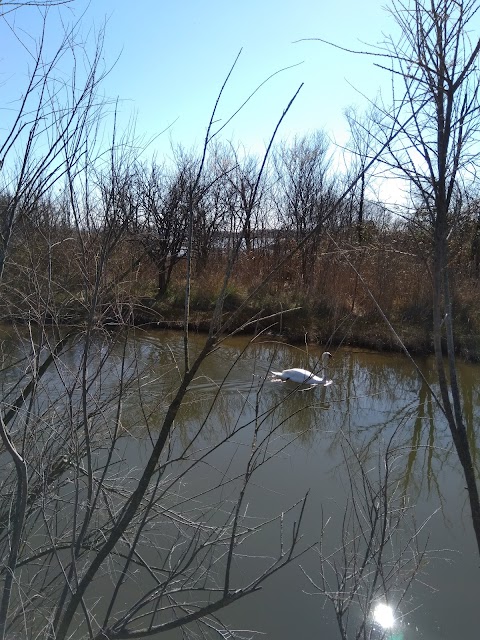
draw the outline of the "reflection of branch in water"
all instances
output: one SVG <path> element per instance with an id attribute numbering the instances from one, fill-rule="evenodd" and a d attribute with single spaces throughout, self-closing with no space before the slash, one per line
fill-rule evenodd
<path id="1" fill-rule="evenodd" d="M 398 448 L 395 443 L 397 431 L 387 443 L 384 451 L 377 450 L 377 463 L 373 469 L 357 453 L 356 445 L 344 436 L 342 442 L 344 487 L 346 495 L 346 509 L 340 514 L 340 543 L 336 531 L 334 543 L 327 539 L 327 527 L 332 520 L 332 516 L 325 521 L 322 510 L 322 532 L 318 549 L 318 565 L 316 570 L 301 568 L 312 588 L 311 595 L 321 596 L 333 605 L 341 638 L 371 638 L 373 630 L 372 614 L 378 604 L 389 608 L 389 626 L 404 615 L 406 597 L 427 557 L 426 543 L 420 544 L 420 533 L 430 518 L 420 526 L 416 525 L 413 515 L 413 509 L 398 488 L 396 466 L 402 455 L 403 447 Z"/>
<path id="2" fill-rule="evenodd" d="M 410 451 L 408 456 L 403 481 L 403 489 L 406 494 L 413 479 L 414 466 L 420 450 L 425 448 L 427 457 L 426 472 L 429 492 L 431 488 L 431 481 L 435 481 L 432 463 L 434 448 L 435 444 L 434 437 L 435 432 L 432 400 L 429 386 L 422 380 L 418 395 L 418 401 L 417 414 L 414 422 L 410 447 Z M 428 440 L 425 446 L 422 442 L 422 435 L 424 422 L 426 421 L 429 427 L 428 432 Z"/>
<path id="3" fill-rule="evenodd" d="M 478 411 L 476 415 L 475 408 L 479 407 L 477 395 L 477 402 L 474 401 L 474 386 L 471 379 L 478 379 L 478 372 L 476 368 L 474 369 L 472 365 L 467 365 L 464 370 L 460 369 L 460 382 L 462 394 L 464 417 L 466 426 L 467 436 L 471 453 L 473 464 L 476 470 L 477 475 L 480 476 L 480 462 L 479 447 L 477 443 L 477 435 L 475 431 L 475 423 L 478 422 Z"/>

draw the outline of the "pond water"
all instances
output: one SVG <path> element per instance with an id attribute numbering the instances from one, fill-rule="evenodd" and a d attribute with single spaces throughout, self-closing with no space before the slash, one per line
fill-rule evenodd
<path id="1" fill-rule="evenodd" d="M 388 630 L 369 620 L 372 636 L 403 640 L 446 640 L 477 636 L 480 619 L 478 604 L 480 569 L 461 472 L 446 426 L 426 384 L 406 357 L 339 348 L 330 365 L 331 386 L 310 389 L 273 381 L 268 372 L 291 367 L 316 368 L 322 352 L 314 347 L 302 348 L 287 346 L 266 335 L 251 342 L 243 337 L 229 339 L 207 358 L 187 391 L 187 399 L 177 417 L 172 451 L 188 450 L 193 457 L 211 449 L 205 464 L 195 466 L 181 481 L 183 494 L 201 495 L 203 488 L 215 522 L 215 507 L 219 513 L 232 497 L 227 489 L 214 490 L 218 477 L 235 478 L 249 459 L 255 432 L 257 447 L 266 433 L 270 434 L 263 451 L 269 459 L 256 470 L 249 485 L 243 508 L 253 524 L 276 517 L 309 493 L 302 523 L 304 555 L 264 582 L 262 590 L 232 605 L 220 615 L 233 629 L 243 630 L 242 636 L 284 639 L 318 637 L 329 640 L 340 637 L 332 601 L 345 603 L 358 574 L 371 524 L 387 496 L 389 503 L 388 527 L 394 534 L 385 548 L 382 563 L 372 557 L 368 574 L 356 587 L 357 592 L 344 618 L 352 638 L 361 623 L 369 581 L 376 569 L 381 575 L 374 596 L 379 603 L 386 599 L 395 607 L 395 625 Z M 178 384 L 183 356 L 183 337 L 173 332 L 139 332 L 124 346 L 120 345 L 107 354 L 113 369 L 102 382 L 102 393 L 115 388 L 121 361 L 136 383 L 122 409 L 124 433 L 122 457 L 132 469 L 139 467 L 150 450 L 167 407 Z M 279 522 L 273 522 L 246 542 L 245 556 L 259 559 L 235 566 L 234 578 L 244 582 L 266 557 L 277 553 L 280 543 Z M 479 366 L 460 363 L 459 374 L 467 424 L 473 444 L 478 434 L 480 403 Z M 433 361 L 427 358 L 416 361 L 425 378 L 435 390 Z M 192 355 L 203 347 L 203 336 L 191 336 Z M 72 370 L 79 355 L 71 348 L 64 365 Z M 294 517 L 286 515 L 285 541 L 289 538 Z M 187 455 L 176 466 L 188 465 Z M 225 445 L 212 450 L 222 438 Z M 53 377 L 44 385 L 57 385 Z M 240 485 L 232 479 L 232 492 Z M 388 486 L 382 491 L 388 470 Z M 182 637 L 173 631 L 167 637 Z M 98 586 L 98 597 L 105 586 Z"/>
<path id="2" fill-rule="evenodd" d="M 407 506 L 396 544 L 407 546 L 401 559 L 406 563 L 425 550 L 415 579 L 396 613 L 397 624 L 386 637 L 410 639 L 437 640 L 476 636 L 479 621 L 478 594 L 480 574 L 463 481 L 445 422 L 411 362 L 403 356 L 342 349 L 335 353 L 330 370 L 334 383 L 326 388 L 307 389 L 271 381 L 267 372 L 295 366 L 312 369 L 318 366 L 321 350 L 291 347 L 263 337 L 250 344 L 243 338 L 229 339 L 206 361 L 190 389 L 191 399 L 179 416 L 185 424 L 201 422 L 207 416 L 205 441 L 214 443 L 219 430 L 223 433 L 239 422 L 253 420 L 255 402 L 261 406 L 256 411 L 282 426 L 272 447 L 280 452 L 259 471 L 249 496 L 249 509 L 255 516 L 268 518 L 280 512 L 309 492 L 304 528 L 305 545 L 318 541 L 323 522 L 329 520 L 322 537 L 326 557 L 339 548 L 342 537 L 341 528 L 347 504 L 363 502 L 361 491 L 353 495 L 347 468 L 358 478 L 356 456 L 360 458 L 374 484 L 383 470 L 386 445 L 392 446 L 392 488 Z M 260 592 L 234 605 L 222 615 L 234 629 L 253 630 L 281 640 L 299 637 L 339 638 L 332 604 L 319 592 L 321 567 L 318 552 L 314 549 L 269 580 Z M 181 362 L 182 340 L 178 334 L 153 333 L 139 337 L 145 358 L 157 358 L 170 378 L 172 361 Z M 461 362 L 459 370 L 467 424 L 472 434 L 477 434 L 480 405 L 479 367 Z M 278 531 L 273 527 L 255 538 L 252 553 L 264 554 L 278 546 Z M 435 377 L 433 360 L 426 358 L 417 362 L 427 381 L 433 385 Z M 393 602 L 398 601 L 405 586 L 397 575 L 391 588 Z M 232 449 L 226 448 L 217 455 L 218 465 L 232 464 Z M 351 624 L 357 629 L 359 610 L 352 607 Z M 200 349 L 203 337 L 193 337 L 192 349 Z"/>

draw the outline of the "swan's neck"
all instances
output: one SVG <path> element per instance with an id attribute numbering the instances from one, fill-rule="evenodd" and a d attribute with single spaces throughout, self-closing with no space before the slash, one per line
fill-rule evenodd
<path id="1" fill-rule="evenodd" d="M 325 380 L 327 378 L 328 366 L 328 358 L 324 358 L 322 362 L 322 376 Z"/>

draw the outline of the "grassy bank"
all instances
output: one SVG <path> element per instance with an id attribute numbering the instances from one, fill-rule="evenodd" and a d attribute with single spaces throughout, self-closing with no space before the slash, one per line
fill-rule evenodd
<path id="1" fill-rule="evenodd" d="M 314 342 L 330 346 L 343 345 L 366 347 L 377 350 L 400 350 L 401 346 L 379 312 L 380 308 L 410 351 L 415 354 L 432 353 L 432 298 L 429 260 L 413 250 L 407 233 L 371 228 L 369 237 L 360 244 L 344 231 L 316 242 L 314 252 L 309 246 L 283 261 L 290 247 L 289 243 L 282 241 L 239 254 L 230 279 L 224 303 L 224 320 L 234 313 L 232 329 L 239 330 L 248 322 L 248 332 L 266 330 L 292 343 Z M 81 246 L 70 236 L 64 241 L 31 233 L 18 244 L 7 266 L 1 292 L 1 320 L 8 321 L 82 325 L 88 317 L 103 326 L 131 323 L 161 328 L 182 328 L 184 321 L 185 281 L 185 259 L 176 262 L 165 292 L 158 291 L 159 270 L 128 237 L 115 244 L 98 272 L 103 238 L 99 233 L 90 244 Z M 454 317 L 458 355 L 469 360 L 480 360 L 480 287 L 478 275 L 471 268 L 467 247 L 459 244 L 452 258 L 452 286 L 454 293 Z M 227 269 L 227 255 L 212 249 L 204 267 L 195 264 L 192 280 L 190 328 L 195 331 L 207 330 Z M 55 253 L 49 249 L 53 241 Z"/>
<path id="2" fill-rule="evenodd" d="M 276 272 L 262 288 L 256 290 L 271 264 L 265 259 L 261 265 L 250 257 L 239 261 L 228 289 L 224 306 L 224 319 L 235 314 L 233 328 L 251 333 L 264 330 L 291 343 L 316 343 L 332 346 L 346 345 L 364 347 L 380 351 L 401 351 L 401 345 L 377 308 L 374 298 L 404 344 L 412 354 L 428 354 L 433 352 L 431 305 L 431 294 L 425 266 L 398 253 L 386 256 L 384 249 L 362 258 L 362 279 L 340 256 L 319 256 L 314 276 L 307 287 L 289 265 Z M 148 294 L 135 299 L 125 298 L 123 305 L 135 324 L 161 328 L 183 328 L 185 284 L 181 267 L 179 267 L 165 295 L 159 298 Z M 470 361 L 480 361 L 480 299 L 476 279 L 457 277 L 454 312 L 458 355 Z M 190 330 L 206 332 L 221 287 L 222 268 L 203 272 L 193 279 L 191 297 Z M 110 321 L 114 321 L 115 314 L 110 314 Z"/>
<path id="3" fill-rule="evenodd" d="M 363 347 L 379 351 L 401 351 L 402 347 L 390 328 L 377 311 L 360 317 L 351 312 L 339 317 L 332 311 L 310 305 L 306 305 L 291 311 L 286 311 L 286 305 L 271 305 L 263 307 L 247 304 L 238 317 L 234 327 L 245 333 L 254 333 L 261 330 L 293 344 L 316 343 L 329 346 L 350 346 Z M 132 309 L 134 324 L 161 329 L 182 329 L 184 325 L 184 316 L 183 307 L 179 305 L 170 305 L 165 302 L 145 299 L 141 304 L 135 305 Z M 403 318 L 389 318 L 396 332 L 411 354 L 422 355 L 433 353 L 433 343 L 430 318 L 424 318 L 407 321 Z M 468 361 L 480 361 L 480 334 L 471 332 L 471 327 L 459 324 L 457 343 L 457 354 Z M 193 302 L 189 326 L 192 331 L 204 332 L 209 330 L 210 314 L 202 305 L 197 305 Z M 241 328 L 244 323 L 249 323 L 246 329 Z M 252 318 L 258 318 L 256 322 L 250 323 Z"/>

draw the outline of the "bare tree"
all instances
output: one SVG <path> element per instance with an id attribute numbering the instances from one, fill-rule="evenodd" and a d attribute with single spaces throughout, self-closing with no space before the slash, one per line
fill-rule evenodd
<path id="1" fill-rule="evenodd" d="M 6 16 L 6 15 L 19 9 L 27 7 L 31 7 L 46 8 L 70 4 L 75 0 L 27 0 L 16 2 L 2 0 L 1 4 L 1 8 L 0 17 Z"/>
<path id="2" fill-rule="evenodd" d="M 393 71 L 394 85 L 401 97 L 395 96 L 394 108 L 383 112 L 390 119 L 384 130 L 390 136 L 392 128 L 399 133 L 383 158 L 387 166 L 409 182 L 414 200 L 414 210 L 423 212 L 422 223 L 431 237 L 432 255 L 431 272 L 433 295 L 433 333 L 436 364 L 440 393 L 438 400 L 450 428 L 453 441 L 463 469 L 476 539 L 480 553 L 480 503 L 471 450 L 466 430 L 457 375 L 452 300 L 450 254 L 451 234 L 457 222 L 459 197 L 476 168 L 479 121 L 479 87 L 478 58 L 480 51 L 480 39 L 471 40 L 472 21 L 480 8 L 477 1 L 436 0 L 431 2 L 413 0 L 409 2 L 392 1 L 391 12 L 400 29 L 400 36 L 397 42 L 390 40 L 385 43 L 383 58 Z"/>
<path id="3" fill-rule="evenodd" d="M 195 200 L 194 207 L 193 250 L 195 261 L 195 272 L 199 274 L 205 271 L 211 259 L 214 259 L 214 253 L 221 254 L 223 249 L 225 232 L 228 227 L 229 217 L 229 205 L 232 195 L 232 189 L 228 178 L 235 168 L 235 160 L 226 146 L 217 143 L 211 145 L 201 180 L 198 186 L 198 196 Z"/>
<path id="4" fill-rule="evenodd" d="M 293 232 L 295 241 L 300 244 L 308 236 L 309 240 L 301 247 L 301 271 L 303 282 L 307 287 L 310 283 L 314 272 L 320 235 L 323 225 L 333 214 L 332 206 L 337 200 L 333 180 L 330 174 L 330 162 L 328 154 L 328 141 L 323 133 L 319 132 L 314 135 L 294 140 L 291 146 L 282 145 L 275 156 L 277 178 L 276 195 L 278 214 L 284 226 L 289 232 Z M 315 229 L 315 234 L 310 233 Z"/>
<path id="5" fill-rule="evenodd" d="M 368 181 L 370 176 L 367 175 L 366 168 L 375 151 L 377 142 L 374 128 L 375 120 L 375 110 L 371 109 L 363 118 L 355 108 L 349 108 L 344 112 L 350 129 L 350 139 L 346 147 L 348 168 L 347 175 L 359 175 L 360 179 L 355 189 L 351 193 L 347 205 L 350 215 L 350 224 L 354 223 L 352 217 L 356 217 L 357 242 L 362 243 L 364 234 L 363 229 L 365 219 Z"/>
<path id="6" fill-rule="evenodd" d="M 260 227 L 260 223 L 264 214 L 266 195 L 269 184 L 269 177 L 266 171 L 262 173 L 260 182 L 257 187 L 259 168 L 259 163 L 257 159 L 251 156 L 240 157 L 236 151 L 236 169 L 231 178 L 231 184 L 235 190 L 236 198 L 234 209 L 232 213 L 233 231 L 243 237 L 246 252 L 250 254 L 256 249 L 255 236 Z"/>
<path id="7" fill-rule="evenodd" d="M 101 33 L 83 78 L 75 64 L 71 81 L 66 83 L 57 75 L 57 64 L 61 58 L 74 60 L 80 56 L 81 46 L 76 44 L 77 31 L 75 27 L 66 31 L 52 57 L 46 57 L 46 21 L 36 51 L 29 51 L 33 60 L 33 68 L 16 112 L 6 124 L 0 146 L 0 161 L 2 181 L 0 191 L 4 202 L 0 243 L 0 282 L 3 278 L 11 240 L 19 214 L 33 211 L 40 201 L 67 172 L 65 157 L 69 156 L 71 169 L 77 165 L 84 154 L 85 144 L 90 132 L 96 128 L 100 105 L 95 102 L 97 88 L 103 74 L 100 70 L 103 37 Z M 28 485 L 28 457 L 24 454 L 31 430 L 30 419 L 26 419 L 22 432 L 23 438 L 18 439 L 13 436 L 17 429 L 11 425 L 21 407 L 33 408 L 34 394 L 39 379 L 65 345 L 65 341 L 60 339 L 43 362 L 42 340 L 38 345 L 33 357 L 31 373 L 20 377 L 19 382 L 22 392 L 16 399 L 7 400 L 0 421 L 0 434 L 7 456 L 14 464 L 15 472 L 12 480 L 15 498 L 4 535 L 4 564 L 5 578 L 0 606 L 0 637 L 5 637 L 19 559 L 25 540 L 24 536 L 29 506 Z M 66 110 L 62 100 L 70 106 Z"/>
<path id="8" fill-rule="evenodd" d="M 50 58 L 46 57 L 47 24 L 45 19 L 37 50 L 30 52 L 34 62 L 33 69 L 16 113 L 7 123 L 0 145 L 0 163 L 2 179 L 0 191 L 4 201 L 0 242 L 0 277 L 3 272 L 10 239 L 19 210 L 30 212 L 42 196 L 47 193 L 62 179 L 66 172 L 65 158 L 68 157 L 71 167 L 78 165 L 85 153 L 86 140 L 98 126 L 103 105 L 102 101 L 97 102 L 97 89 L 106 72 L 101 70 L 103 32 L 99 36 L 93 57 L 89 62 L 85 77 L 74 65 L 74 75 L 71 84 L 60 80 L 57 74 L 57 66 L 60 59 L 65 60 L 70 54 L 72 62 L 81 50 L 81 44 L 77 44 L 78 24 L 65 32 L 56 51 Z M 38 153 L 43 144 L 48 144 L 48 153 Z M 62 99 L 70 105 L 68 111 L 63 108 Z"/>
<path id="9" fill-rule="evenodd" d="M 176 167 L 167 170 L 154 162 L 149 166 L 139 166 L 136 171 L 135 182 L 135 197 L 137 201 L 137 211 L 130 228 L 134 236 L 156 268 L 158 274 L 157 289 L 157 296 L 160 297 L 166 294 L 174 267 L 185 254 L 187 222 L 188 190 L 194 168 L 192 159 L 180 155 Z"/>

